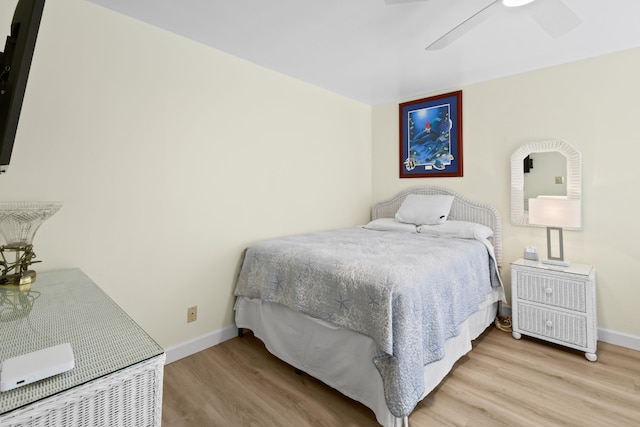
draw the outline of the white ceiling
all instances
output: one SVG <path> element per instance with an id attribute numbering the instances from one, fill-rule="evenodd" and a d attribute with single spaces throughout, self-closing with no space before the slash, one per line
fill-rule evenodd
<path id="1" fill-rule="evenodd" d="M 463 85 L 640 46 L 640 0 L 562 0 L 582 21 L 580 26 L 558 38 L 551 37 L 533 20 L 526 7 L 519 8 L 493 7 L 490 16 L 453 43 L 440 51 L 425 51 L 425 47 L 462 21 L 489 4 L 493 0 L 427 0 L 388 5 L 381 0 L 88 0 L 140 20 L 182 35 L 262 66 L 371 105 L 404 100 L 441 91 L 458 89 Z"/>

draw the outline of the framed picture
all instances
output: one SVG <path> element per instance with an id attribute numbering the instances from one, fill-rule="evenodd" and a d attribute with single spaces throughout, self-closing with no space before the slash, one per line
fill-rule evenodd
<path id="1" fill-rule="evenodd" d="M 463 177 L 462 126 L 462 91 L 448 93 L 399 104 L 399 111 L 400 161 L 399 160 L 400 178 L 451 177 Z"/>

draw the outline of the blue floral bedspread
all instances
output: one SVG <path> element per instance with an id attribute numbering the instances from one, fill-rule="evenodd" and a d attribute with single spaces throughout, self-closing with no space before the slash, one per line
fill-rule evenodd
<path id="1" fill-rule="evenodd" d="M 382 376 L 388 408 L 397 417 L 408 416 L 424 393 L 423 366 L 444 357 L 444 341 L 459 334 L 459 325 L 475 312 L 493 287 L 501 287 L 495 264 L 484 243 L 470 239 L 445 239 L 410 233 L 384 232 L 359 228 L 349 228 L 273 239 L 256 244 L 247 249 L 238 279 L 235 294 L 283 305 L 302 313 L 369 336 L 377 343 L 379 353 L 373 361 Z"/>

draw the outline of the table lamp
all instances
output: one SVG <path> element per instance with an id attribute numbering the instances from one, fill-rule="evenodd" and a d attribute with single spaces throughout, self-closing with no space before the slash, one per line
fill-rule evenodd
<path id="1" fill-rule="evenodd" d="M 7 285 L 26 285 L 35 281 L 36 274 L 34 270 L 29 269 L 30 265 L 40 261 L 34 261 L 35 255 L 32 242 L 37 230 L 44 221 L 56 213 L 62 207 L 62 202 L 0 202 L 0 234 L 4 237 L 6 244 L 0 246 L 0 286 Z M 8 259 L 6 255 L 11 255 L 13 259 Z"/>
<path id="2" fill-rule="evenodd" d="M 529 224 L 547 226 L 547 255 L 548 259 L 542 261 L 543 263 L 566 267 L 571 264 L 564 260 L 563 239 L 563 228 L 569 227 L 578 229 L 581 225 L 581 204 L 579 199 L 572 199 L 562 196 L 540 196 L 538 197 L 529 199 Z M 553 231 L 557 232 L 558 240 L 557 252 L 552 251 L 552 239 L 551 235 Z"/>

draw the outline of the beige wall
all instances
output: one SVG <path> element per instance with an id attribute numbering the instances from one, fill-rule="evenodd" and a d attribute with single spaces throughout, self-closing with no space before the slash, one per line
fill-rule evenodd
<path id="1" fill-rule="evenodd" d="M 386 198 L 402 188 L 419 185 L 434 185 L 447 186 L 473 199 L 487 202 L 499 208 L 503 218 L 505 255 L 503 273 L 507 287 L 510 279 L 508 263 L 520 257 L 525 246 L 537 246 L 543 257 L 546 253 L 546 235 L 543 229 L 514 226 L 510 224 L 509 198 L 510 156 L 522 143 L 540 140 L 563 139 L 583 154 L 584 230 L 565 232 L 565 257 L 577 263 L 588 263 L 596 266 L 599 328 L 640 337 L 640 316 L 637 309 L 640 298 L 640 233 L 636 224 L 637 212 L 640 208 L 640 169 L 637 164 L 640 153 L 639 131 L 640 105 L 637 100 L 640 89 L 640 48 L 592 59 L 463 87 L 464 178 L 398 179 L 398 104 L 394 103 L 373 107 L 373 200 Z"/>
<path id="2" fill-rule="evenodd" d="M 242 248 L 253 241 L 272 236 L 353 225 L 367 220 L 371 201 L 382 199 L 407 186 L 430 184 L 448 186 L 464 195 L 496 205 L 502 213 L 505 232 L 505 280 L 509 281 L 508 262 L 519 257 L 524 246 L 535 245 L 544 253 L 544 230 L 509 225 L 509 158 L 522 143 L 543 139 L 563 139 L 582 152 L 584 175 L 584 231 L 565 233 L 566 256 L 576 262 L 593 263 L 597 268 L 600 327 L 640 337 L 636 305 L 640 298 L 640 252 L 634 218 L 640 203 L 637 192 L 640 175 L 635 163 L 640 151 L 636 126 L 640 108 L 634 97 L 640 90 L 640 49 L 474 85 L 463 88 L 465 178 L 398 180 L 397 102 L 372 108 L 300 82 L 80 0 L 55 0 L 47 3 L 9 174 L 0 177 L 0 200 L 63 200 L 64 208 L 40 228 L 35 241 L 39 271 L 78 266 L 84 270 L 164 347 L 171 347 L 232 324 L 232 287 Z M 199 305 L 199 321 L 186 325 L 186 307 Z M 8 22 L 15 3 L 0 4 L 0 17 Z"/>
<path id="3" fill-rule="evenodd" d="M 35 266 L 38 271 L 79 266 L 162 345 L 168 348 L 232 324 L 232 289 L 242 249 L 254 240 L 280 235 L 359 224 L 367 220 L 371 199 L 371 107 L 339 96 L 225 54 L 81 0 L 47 1 L 9 173 L 0 177 L 0 200 L 62 200 L 65 206 L 41 227 L 35 239 L 35 252 L 44 263 Z M 6 29 L 16 2 L 1 2 L 0 25 Z M 186 308 L 198 304 L 198 322 L 186 324 Z"/>

